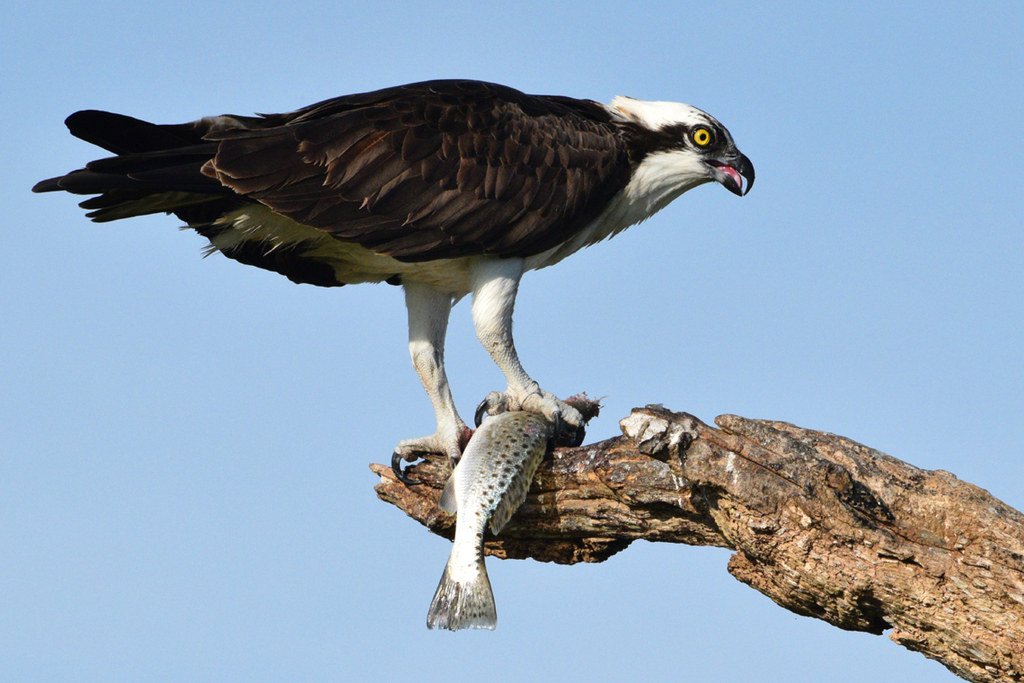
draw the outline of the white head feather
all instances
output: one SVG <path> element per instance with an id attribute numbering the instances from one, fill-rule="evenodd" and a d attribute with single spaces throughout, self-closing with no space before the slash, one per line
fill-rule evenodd
<path id="1" fill-rule="evenodd" d="M 617 96 L 606 107 L 613 116 L 640 124 L 652 130 L 660 130 L 667 126 L 677 124 L 695 125 L 701 123 L 717 122 L 705 112 L 686 104 L 671 102 L 638 100 L 623 96 Z"/>

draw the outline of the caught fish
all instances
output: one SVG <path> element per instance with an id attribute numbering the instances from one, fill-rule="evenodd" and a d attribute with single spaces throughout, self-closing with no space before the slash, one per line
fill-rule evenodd
<path id="1" fill-rule="evenodd" d="M 525 499 L 534 475 L 548 448 L 555 429 L 542 416 L 522 411 L 503 413 L 485 420 L 470 440 L 457 466 L 444 487 L 439 504 L 441 509 L 457 515 L 455 536 L 452 551 L 430 607 L 427 618 L 427 628 L 458 630 L 468 628 L 495 629 L 497 619 L 494 598 L 484 562 L 484 529 L 489 524 L 492 533 L 498 534 Z"/>

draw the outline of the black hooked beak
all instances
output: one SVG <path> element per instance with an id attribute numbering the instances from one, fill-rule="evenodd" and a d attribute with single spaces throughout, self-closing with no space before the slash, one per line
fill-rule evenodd
<path id="1" fill-rule="evenodd" d="M 753 166 L 749 159 L 737 150 L 735 154 L 719 159 L 709 159 L 704 162 L 711 168 L 713 179 L 738 196 L 743 196 L 749 192 L 754 182 L 755 174 Z M 743 187 L 742 179 L 746 179 L 746 188 Z"/>

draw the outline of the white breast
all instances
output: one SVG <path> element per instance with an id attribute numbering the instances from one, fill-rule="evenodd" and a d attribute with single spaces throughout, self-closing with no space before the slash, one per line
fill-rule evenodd
<path id="1" fill-rule="evenodd" d="M 637 168 L 625 188 L 617 194 L 597 219 L 570 240 L 546 252 L 527 258 L 526 265 L 528 270 L 538 269 L 552 265 L 581 249 L 615 235 L 631 226 L 644 221 L 659 211 L 687 190 L 710 181 L 706 168 L 693 152 L 686 150 L 670 150 L 652 154 L 646 157 Z"/>

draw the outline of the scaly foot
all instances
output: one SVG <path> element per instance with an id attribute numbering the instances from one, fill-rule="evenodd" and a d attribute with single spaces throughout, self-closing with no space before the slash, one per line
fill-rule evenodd
<path id="1" fill-rule="evenodd" d="M 517 396 L 511 390 L 504 392 L 491 392 L 478 406 L 475 415 L 475 423 L 479 427 L 485 414 L 496 415 L 506 411 L 523 410 L 540 414 L 555 425 L 557 443 L 575 447 L 581 445 L 585 437 L 585 424 L 581 413 L 575 408 L 554 396 L 554 395 L 535 386 L 534 391 Z"/>
<path id="2" fill-rule="evenodd" d="M 409 462 L 414 462 L 418 460 L 425 454 L 437 453 L 447 455 L 453 466 L 457 463 L 461 456 L 462 450 L 469 441 L 473 431 L 460 421 L 449 429 L 443 430 L 440 426 L 437 432 L 429 436 L 403 440 L 399 443 L 392 456 L 392 469 L 398 479 L 407 485 L 415 485 L 421 483 L 408 477 L 402 467 L 402 461 Z"/>

